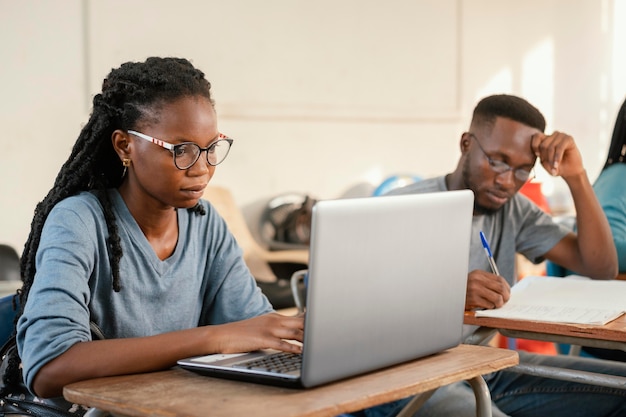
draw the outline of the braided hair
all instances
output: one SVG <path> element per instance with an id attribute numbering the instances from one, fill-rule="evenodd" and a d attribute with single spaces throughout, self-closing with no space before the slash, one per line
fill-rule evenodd
<path id="1" fill-rule="evenodd" d="M 613 131 L 612 138 L 604 169 L 615 163 L 626 163 L 626 100 L 622 104 L 617 116 Z"/>
<path id="2" fill-rule="evenodd" d="M 54 206 L 63 199 L 83 191 L 93 191 L 101 202 L 108 231 L 108 254 L 112 272 L 112 290 L 118 293 L 121 289 L 119 270 L 120 260 L 123 255 L 116 221 L 107 189 L 120 187 L 124 177 L 124 168 L 112 145 L 112 133 L 118 129 L 126 131 L 135 128 L 137 123 L 149 118 L 159 106 L 186 96 L 204 96 L 214 105 L 210 90 L 211 86 L 203 72 L 197 69 L 187 59 L 151 57 L 144 62 L 128 62 L 111 71 L 103 81 L 102 92 L 94 95 L 92 112 L 88 121 L 81 131 L 66 162 L 62 166 L 51 189 L 43 200 L 36 205 L 29 235 L 20 262 L 20 267 L 23 285 L 19 292 L 20 310 L 18 317 L 22 314 L 36 271 L 35 258 L 40 242 L 43 225 Z M 3 378 L 5 388 L 17 380 L 20 359 L 16 357 L 11 360 Z M 199 204 L 189 210 L 204 216 L 204 208 Z"/>

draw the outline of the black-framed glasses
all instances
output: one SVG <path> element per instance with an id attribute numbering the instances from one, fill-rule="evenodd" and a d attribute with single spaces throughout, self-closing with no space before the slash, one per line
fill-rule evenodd
<path id="1" fill-rule="evenodd" d="M 218 140 L 214 142 L 206 148 L 202 148 L 194 142 L 186 142 L 175 145 L 133 130 L 128 130 L 128 133 L 151 142 L 168 150 L 172 153 L 175 166 L 181 170 L 185 170 L 191 168 L 198 160 L 202 152 L 206 151 L 207 163 L 212 166 L 216 166 L 223 162 L 228 154 L 233 141 L 233 139 L 219 133 Z"/>
<path id="2" fill-rule="evenodd" d="M 468 132 L 468 135 L 474 139 L 477 144 L 479 148 L 487 159 L 489 165 L 492 171 L 498 175 L 503 174 L 509 171 L 513 171 L 515 179 L 521 182 L 527 182 L 535 177 L 534 168 L 532 168 L 529 170 L 521 168 L 514 169 L 509 165 L 503 161 L 497 160 L 492 159 L 483 148 L 475 134 Z"/>

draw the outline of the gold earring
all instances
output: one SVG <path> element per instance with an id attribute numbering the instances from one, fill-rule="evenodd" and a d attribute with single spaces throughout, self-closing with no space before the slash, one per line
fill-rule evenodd
<path id="1" fill-rule="evenodd" d="M 131 163 L 131 160 L 127 158 L 124 158 L 122 161 L 123 167 L 124 167 L 122 175 L 122 178 L 126 176 L 127 170 Z"/>

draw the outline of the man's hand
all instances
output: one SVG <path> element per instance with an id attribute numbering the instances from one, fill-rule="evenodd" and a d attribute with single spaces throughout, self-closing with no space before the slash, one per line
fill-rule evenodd
<path id="1" fill-rule="evenodd" d="M 469 273 L 468 277 L 465 310 L 480 309 L 489 309 L 498 308 L 504 305 L 510 299 L 510 287 L 506 280 L 500 276 L 481 270 L 475 270 Z"/>
<path id="2" fill-rule="evenodd" d="M 564 178 L 580 175 L 584 173 L 584 168 L 580 152 L 571 136 L 561 132 L 556 131 L 548 136 L 541 133 L 534 134 L 531 140 L 531 148 L 533 152 L 540 160 L 541 164 L 547 172 L 554 176 L 560 176 Z"/>
<path id="3" fill-rule="evenodd" d="M 581 275 L 597 279 L 614 279 L 618 271 L 617 253 L 608 221 L 590 183 L 584 168 L 580 152 L 571 136 L 561 132 L 555 132 L 549 136 L 539 133 L 534 134 L 531 139 L 531 149 L 540 160 L 543 167 L 552 175 L 560 175 L 569 187 L 575 208 L 577 229 L 576 234 L 570 234 L 565 237 L 544 254 L 545 258 L 576 272 Z"/>

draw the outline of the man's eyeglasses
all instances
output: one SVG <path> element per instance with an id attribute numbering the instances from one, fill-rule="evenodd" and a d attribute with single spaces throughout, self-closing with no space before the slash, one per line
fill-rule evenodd
<path id="1" fill-rule="evenodd" d="M 490 167 L 493 172 L 499 175 L 505 173 L 509 171 L 513 171 L 515 179 L 521 182 L 526 182 L 534 178 L 534 167 L 529 170 L 520 168 L 514 169 L 509 165 L 503 161 L 497 160 L 492 159 L 486 152 L 481 145 L 477 137 L 472 133 L 468 131 L 468 135 L 474 139 L 480 149 L 487 159 Z"/>
<path id="2" fill-rule="evenodd" d="M 219 132 L 219 139 L 206 148 L 202 148 L 198 145 L 192 142 L 187 142 L 175 145 L 144 134 L 133 130 L 128 130 L 128 133 L 151 142 L 168 150 L 172 153 L 175 166 L 181 170 L 189 169 L 197 162 L 202 152 L 206 151 L 207 163 L 213 167 L 223 162 L 229 152 L 233 140 Z"/>

